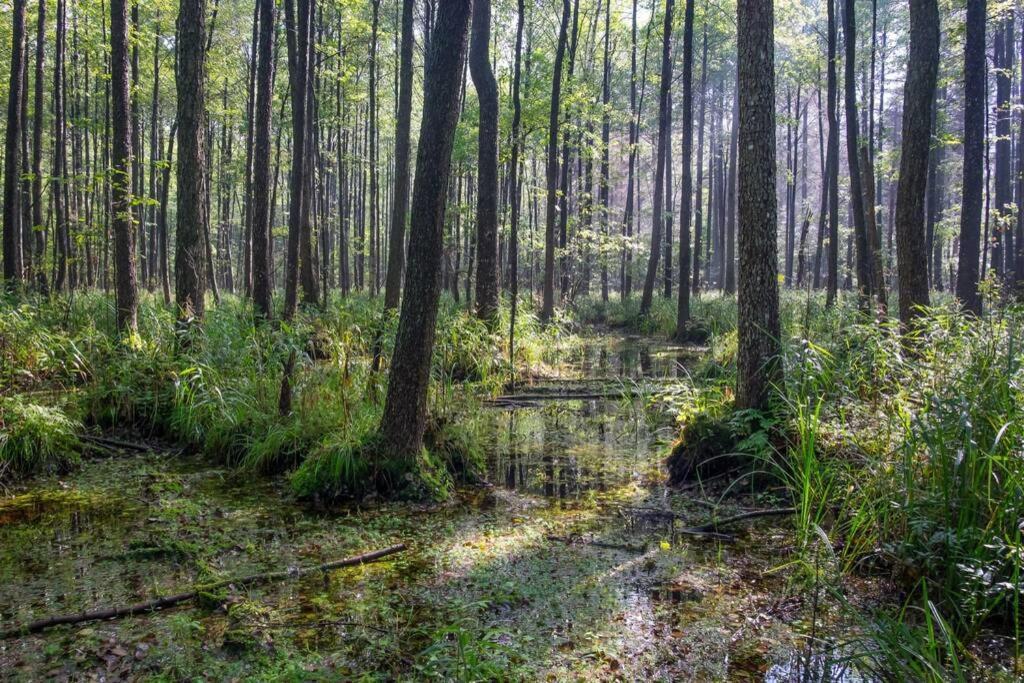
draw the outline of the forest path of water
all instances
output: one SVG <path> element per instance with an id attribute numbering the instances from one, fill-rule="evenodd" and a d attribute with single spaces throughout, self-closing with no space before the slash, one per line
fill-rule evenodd
<path id="1" fill-rule="evenodd" d="M 636 339 L 598 338 L 564 358 L 556 375 L 517 386 L 516 395 L 465 418 L 483 421 L 490 438 L 487 487 L 463 490 L 445 504 L 383 503 L 326 511 L 292 500 L 282 479 L 252 479 L 196 459 L 156 452 L 89 461 L 70 478 L 38 481 L 27 491 L 0 500 L 0 628 L 43 616 L 127 603 L 182 590 L 201 578 L 311 565 L 404 541 L 411 548 L 393 561 L 287 582 L 146 616 L 61 629 L 0 644 L 0 669 L 15 678 L 190 676 L 307 676 L 488 679 L 503 675 L 560 679 L 620 679 L 789 680 L 798 643 L 791 625 L 811 617 L 807 597 L 788 592 L 785 580 L 771 570 L 788 561 L 794 540 L 786 522 L 759 523 L 733 544 L 676 536 L 664 518 L 629 513 L 630 506 L 672 508 L 696 524 L 710 513 L 692 497 L 665 489 L 662 461 L 675 430 L 670 417 L 647 406 L 652 390 L 684 375 L 696 352 Z"/>

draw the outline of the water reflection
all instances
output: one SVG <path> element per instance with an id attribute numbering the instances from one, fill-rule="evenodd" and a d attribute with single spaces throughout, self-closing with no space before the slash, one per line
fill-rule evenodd
<path id="1" fill-rule="evenodd" d="M 592 491 L 599 492 L 641 478 L 658 465 L 657 428 L 663 423 L 649 421 L 642 398 L 629 395 L 621 381 L 640 382 L 668 380 L 681 376 L 694 352 L 690 349 L 653 344 L 642 339 L 609 340 L 582 346 L 563 365 L 563 376 L 520 387 L 520 400 L 495 407 L 483 418 L 491 421 L 486 428 L 494 439 L 490 455 L 489 480 L 512 490 L 568 501 Z"/>

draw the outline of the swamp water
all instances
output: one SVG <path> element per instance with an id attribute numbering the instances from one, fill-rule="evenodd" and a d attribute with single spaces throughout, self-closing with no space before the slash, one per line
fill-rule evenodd
<path id="1" fill-rule="evenodd" d="M 792 556 L 794 539 L 787 522 L 753 524 L 735 545 L 676 535 L 663 518 L 634 515 L 632 507 L 673 508 L 690 524 L 705 521 L 710 511 L 664 486 L 661 462 L 676 431 L 669 416 L 651 408 L 650 398 L 659 386 L 684 376 L 694 351 L 626 339 L 591 342 L 560 361 L 558 376 L 517 386 L 516 392 L 469 416 L 489 436 L 488 487 L 463 490 L 442 504 L 373 503 L 325 511 L 292 499 L 283 480 L 244 476 L 190 457 L 158 452 L 88 460 L 70 477 L 33 481 L 27 491 L 0 498 L 0 629 L 45 616 L 125 604 L 185 590 L 196 581 L 313 565 L 402 542 L 410 549 L 383 562 L 213 596 L 161 612 L 110 622 L 87 623 L 0 642 L 0 678 L 18 680 L 164 678 L 330 680 L 372 679 L 711 680 L 863 680 L 844 669 L 800 666 L 801 632 L 810 631 L 811 600 L 790 590 L 777 569 Z"/>

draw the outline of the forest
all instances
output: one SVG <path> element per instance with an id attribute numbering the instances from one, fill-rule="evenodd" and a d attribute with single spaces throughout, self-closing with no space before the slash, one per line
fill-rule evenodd
<path id="1" fill-rule="evenodd" d="M 998 0 L 117 0 L 4 0 L 0 5 L 3 161 L 0 303 L 0 680 L 492 680 L 899 681 L 1015 681 L 1024 678 L 1024 162 L 1024 6 Z"/>

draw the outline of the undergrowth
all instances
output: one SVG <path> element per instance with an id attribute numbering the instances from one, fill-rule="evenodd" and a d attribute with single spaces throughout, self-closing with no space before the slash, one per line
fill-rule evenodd
<path id="1" fill-rule="evenodd" d="M 529 372 L 567 335 L 561 327 L 542 327 L 528 309 L 517 317 L 515 363 L 508 360 L 507 309 L 493 330 L 448 298 L 442 299 L 430 394 L 431 427 L 427 440 L 428 450 L 414 463 L 391 463 L 377 457 L 374 440 L 380 419 L 397 317 L 383 312 L 379 299 L 362 296 L 333 299 L 325 310 L 300 312 L 294 321 L 256 325 L 249 305 L 231 295 L 209 310 L 202 326 L 181 331 L 171 309 L 151 296 L 144 296 L 139 314 L 139 335 L 128 341 L 117 339 L 111 299 L 96 292 L 67 299 L 20 301 L 0 298 L 0 398 L 0 462 L 7 473 L 18 476 L 72 465 L 77 460 L 76 435 L 83 425 L 130 430 L 145 436 L 159 436 L 239 468 L 261 474 L 287 474 L 298 495 L 331 497 L 361 495 L 380 487 L 413 495 L 443 496 L 455 478 L 474 478 L 482 456 L 474 434 L 448 420 L 449 404 L 465 397 L 494 394 L 517 373 Z M 291 381 L 292 409 L 284 414 L 278 409 L 286 359 L 294 352 L 297 361 Z M 370 367 L 375 345 L 379 347 L 385 371 L 376 373 Z M 70 418 L 61 417 L 55 397 L 65 395 Z M 28 397 L 42 394 L 42 404 Z"/>
<path id="2" fill-rule="evenodd" d="M 911 335 L 902 336 L 896 323 L 867 320 L 849 298 L 830 310 L 823 309 L 820 297 L 790 293 L 782 298 L 785 384 L 776 388 L 776 407 L 765 415 L 733 410 L 735 331 L 719 325 L 706 359 L 692 371 L 692 379 L 664 392 L 659 399 L 677 412 L 683 436 L 677 451 L 700 449 L 712 433 L 728 447 L 717 452 L 744 453 L 747 473 L 731 485 L 746 486 L 766 473 L 782 484 L 795 508 L 803 569 L 795 575 L 809 581 L 821 582 L 817 552 L 826 538 L 839 577 L 868 573 L 890 578 L 902 594 L 902 609 L 895 615 L 884 611 L 864 619 L 864 636 L 855 649 L 865 671 L 876 665 L 921 680 L 959 679 L 972 645 L 984 634 L 1003 634 L 1013 643 L 1019 642 L 1024 531 L 1024 379 L 1020 350 L 1024 335 L 1024 307 L 996 307 L 980 321 L 963 315 L 947 302 L 927 311 Z M 841 598 L 841 580 L 831 586 Z M 729 306 L 728 301 L 709 302 L 709 306 Z"/>

